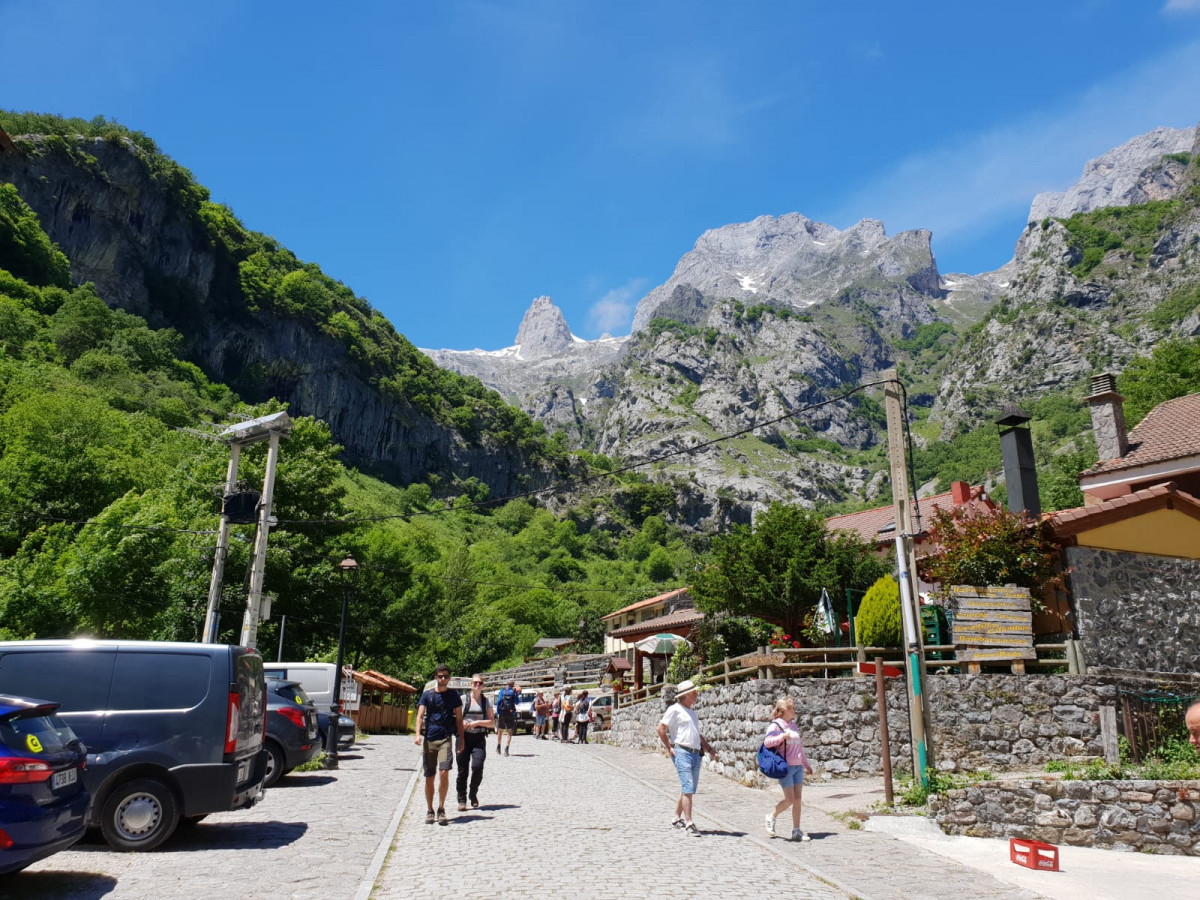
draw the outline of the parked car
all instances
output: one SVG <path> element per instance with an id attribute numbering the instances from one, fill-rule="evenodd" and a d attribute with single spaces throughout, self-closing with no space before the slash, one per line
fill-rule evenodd
<path id="1" fill-rule="evenodd" d="M 254 649 L 225 645 L 127 641 L 0 641 L 0 694 L 28 692 L 31 687 L 61 704 L 58 715 L 88 748 L 84 784 L 92 796 L 88 826 L 99 827 L 110 846 L 123 850 L 150 850 L 169 838 L 181 822 L 194 823 L 209 813 L 250 807 L 261 798 L 267 758 L 262 751 L 266 702 L 261 656 Z"/>
<path id="2" fill-rule="evenodd" d="M 516 708 L 516 723 L 517 731 L 524 730 L 528 735 L 534 731 L 536 717 L 533 709 L 533 705 L 536 698 L 536 692 L 522 692 L 518 697 Z"/>
<path id="3" fill-rule="evenodd" d="M 318 715 L 316 709 L 298 682 L 272 679 L 267 682 L 267 732 L 265 746 L 268 756 L 267 770 L 264 786 L 269 788 L 297 766 L 317 756 L 322 748 L 318 740 Z"/>
<path id="4" fill-rule="evenodd" d="M 611 727 L 613 710 L 613 695 L 607 694 L 591 698 L 591 710 L 593 715 L 592 730 L 604 730 Z"/>
<path id="5" fill-rule="evenodd" d="M 350 717 L 342 715 L 338 717 L 337 746 L 339 751 L 350 749 L 354 745 L 357 735 L 357 727 L 355 721 Z M 327 712 L 321 712 L 318 705 L 318 744 L 322 750 L 326 748 L 327 744 L 328 725 L 331 715 Z"/>
<path id="6" fill-rule="evenodd" d="M 67 724 L 55 715 L 58 703 L 13 696 L 0 696 L 0 875 L 15 872 L 37 861 L 69 847 L 80 839 L 86 831 L 86 815 L 90 796 L 84 784 L 83 772 L 86 761 L 86 749 Z"/>

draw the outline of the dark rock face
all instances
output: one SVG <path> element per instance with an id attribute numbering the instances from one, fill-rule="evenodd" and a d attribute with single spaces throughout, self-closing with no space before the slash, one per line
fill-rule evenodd
<path id="1" fill-rule="evenodd" d="M 186 216 L 149 172 L 137 148 L 127 142 L 77 138 L 66 152 L 49 147 L 37 154 L 0 153 L 0 181 L 12 182 L 38 215 L 45 230 L 70 259 L 76 283 L 93 282 L 107 303 L 144 317 L 154 327 L 174 326 L 185 339 L 185 355 L 214 379 L 232 385 L 244 399 L 254 402 L 276 397 L 287 402 L 293 414 L 317 416 L 327 421 L 350 462 L 402 482 L 420 481 L 432 472 L 463 478 L 476 477 L 500 496 L 542 482 L 545 473 L 531 467 L 515 450 L 472 441 L 400 399 L 388 398 L 365 380 L 340 343 L 303 318 L 271 313 L 248 314 L 241 302 L 237 265 L 214 250 L 202 223 Z"/>

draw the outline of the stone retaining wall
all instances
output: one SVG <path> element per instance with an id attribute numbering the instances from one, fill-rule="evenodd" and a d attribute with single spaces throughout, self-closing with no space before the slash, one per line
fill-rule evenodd
<path id="1" fill-rule="evenodd" d="M 1008 783 L 982 783 L 930 799 L 930 810 L 938 824 L 948 833 L 973 836 L 1035 839 L 1048 843 L 1099 847 L 1177 855 L 1200 855 L 1200 781 L 1075 781 L 1037 780 Z"/>
<path id="2" fill-rule="evenodd" d="M 980 674 L 931 676 L 928 685 L 934 747 L 931 764 L 943 771 L 1000 770 L 1041 766 L 1051 758 L 1101 755 L 1098 708 L 1116 703 L 1117 688 L 1110 678 L 1085 676 Z M 801 734 L 815 770 L 835 776 L 871 775 L 882 772 L 878 717 L 873 679 L 860 678 L 759 680 L 707 687 L 695 703 L 705 736 L 719 753 L 707 768 L 745 784 L 762 784 L 754 757 L 767 727 L 774 699 L 785 692 L 795 700 Z M 664 700 L 656 699 L 615 711 L 611 730 L 596 737 L 623 746 L 654 749 L 661 746 L 655 730 L 665 707 Z M 906 690 L 902 679 L 892 678 L 886 683 L 890 749 L 895 770 L 911 771 Z"/>

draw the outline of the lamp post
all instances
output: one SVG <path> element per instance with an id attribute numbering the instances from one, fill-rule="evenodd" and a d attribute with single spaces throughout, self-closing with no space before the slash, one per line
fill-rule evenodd
<path id="1" fill-rule="evenodd" d="M 359 566 L 353 556 L 348 554 L 338 565 L 343 585 L 343 598 L 339 631 L 337 660 L 329 724 L 327 730 L 324 769 L 337 769 L 339 765 L 337 744 L 340 715 L 340 699 L 343 662 L 345 629 L 351 588 L 350 576 L 358 571 Z"/>

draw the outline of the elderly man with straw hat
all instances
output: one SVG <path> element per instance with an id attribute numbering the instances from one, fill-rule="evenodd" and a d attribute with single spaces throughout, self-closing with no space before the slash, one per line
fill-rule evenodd
<path id="1" fill-rule="evenodd" d="M 675 692 L 675 701 L 664 713 L 657 730 L 660 738 L 674 762 L 681 785 L 681 791 L 672 825 L 683 830 L 690 836 L 699 837 L 700 833 L 692 820 L 692 799 L 697 787 L 703 753 L 707 751 L 711 757 L 716 753 L 701 734 L 698 717 L 693 708 L 697 697 L 697 685 L 690 680 L 685 680 L 678 685 Z"/>

